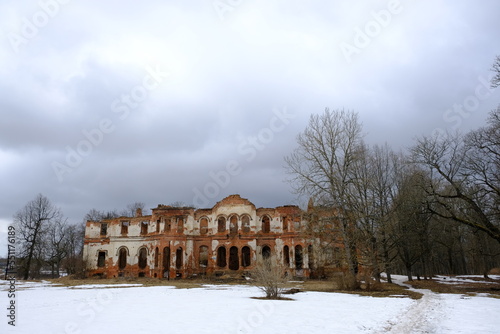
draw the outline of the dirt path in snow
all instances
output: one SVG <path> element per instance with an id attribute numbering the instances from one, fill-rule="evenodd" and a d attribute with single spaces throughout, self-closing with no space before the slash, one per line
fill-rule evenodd
<path id="1" fill-rule="evenodd" d="M 445 316 L 444 307 L 445 309 L 445 304 L 440 295 L 425 289 L 415 289 L 408 285 L 403 283 L 404 279 L 396 279 L 395 283 L 408 287 L 412 290 L 423 294 L 422 298 L 418 300 L 395 319 L 391 320 L 383 333 L 400 334 L 410 333 L 414 334 L 429 333 L 437 333 L 440 321 Z"/>

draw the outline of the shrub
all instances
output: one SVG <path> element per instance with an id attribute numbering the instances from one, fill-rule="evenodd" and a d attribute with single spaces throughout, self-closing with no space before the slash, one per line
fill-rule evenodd
<path id="1" fill-rule="evenodd" d="M 266 295 L 266 299 L 280 299 L 283 292 L 285 288 L 285 284 L 287 283 L 286 270 L 284 267 L 278 264 L 274 263 L 269 259 L 265 259 L 262 263 L 257 264 L 256 268 L 251 272 L 253 280 L 253 284 L 263 291 Z"/>

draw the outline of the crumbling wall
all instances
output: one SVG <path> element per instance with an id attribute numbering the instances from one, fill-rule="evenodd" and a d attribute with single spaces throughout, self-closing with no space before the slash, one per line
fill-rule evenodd
<path id="1" fill-rule="evenodd" d="M 123 217 L 97 222 L 88 222 L 86 228 L 84 255 L 88 261 L 89 275 L 98 275 L 106 277 L 139 277 L 177 278 L 204 275 L 239 275 L 252 269 L 265 256 L 269 256 L 274 262 L 287 263 L 292 274 L 309 275 L 309 258 L 307 252 L 311 243 L 301 235 L 302 211 L 296 206 L 285 206 L 274 208 L 256 208 L 252 203 L 238 195 L 231 195 L 218 202 L 213 208 L 196 210 L 191 208 L 160 205 L 152 210 L 152 216 Z M 98 267 L 99 251 L 106 252 L 105 266 Z M 141 248 L 146 250 L 146 260 L 139 263 Z M 102 224 L 107 224 L 107 232 L 105 236 L 101 235 Z M 120 265 L 120 249 L 126 249 L 126 259 L 122 256 Z M 297 259 L 300 259 L 300 268 L 296 268 Z M 223 223 L 219 230 L 219 217 Z M 221 254 L 226 258 L 220 260 Z"/>

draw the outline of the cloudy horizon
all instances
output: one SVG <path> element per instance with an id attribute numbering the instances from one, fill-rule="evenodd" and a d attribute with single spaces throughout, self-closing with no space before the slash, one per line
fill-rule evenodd
<path id="1" fill-rule="evenodd" d="M 154 0 L 143 3 L 133 1 L 83 2 L 64 0 L 17 1 L 9 0 L 0 4 L 1 39 L 0 56 L 0 104 L 3 115 L 0 125 L 0 177 L 5 190 L 0 207 L 0 256 L 5 252 L 7 226 L 12 224 L 14 214 L 39 193 L 48 197 L 72 223 L 80 223 L 91 208 L 106 211 L 125 208 L 128 203 L 144 202 L 148 209 L 164 203 L 182 202 L 200 207 L 210 207 L 230 194 L 239 194 L 259 207 L 273 207 L 290 204 L 303 205 L 286 182 L 283 158 L 296 147 L 295 137 L 307 126 L 310 115 L 321 113 L 327 108 L 352 110 L 358 113 L 368 145 L 388 143 L 395 151 L 409 148 L 417 137 L 444 131 L 468 131 L 484 125 L 489 112 L 500 105 L 500 92 L 489 87 L 493 61 L 500 53 L 499 1 L 485 0 L 479 4 L 468 1 L 359 1 L 354 4 L 340 1 L 319 1 L 205 0 L 193 4 Z"/>

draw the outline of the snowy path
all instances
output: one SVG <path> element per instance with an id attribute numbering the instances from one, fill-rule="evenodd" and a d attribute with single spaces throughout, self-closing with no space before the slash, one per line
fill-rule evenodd
<path id="1" fill-rule="evenodd" d="M 411 305 L 407 311 L 403 313 L 394 320 L 390 321 L 386 333 L 396 334 L 407 333 L 414 333 L 418 334 L 423 333 L 438 333 L 439 321 L 441 321 L 445 315 L 443 309 L 444 309 L 443 300 L 441 296 L 429 290 L 417 289 L 410 289 L 423 294 L 422 298 L 416 301 Z"/>
<path id="2" fill-rule="evenodd" d="M 470 334 L 483 333 L 481 334 L 489 333 L 494 334 L 498 333 L 500 305 L 499 300 L 484 296 L 477 296 L 473 297 L 456 294 L 438 294 L 426 289 L 414 289 L 410 285 L 403 283 L 407 278 L 403 276 L 397 276 L 392 278 L 395 283 L 408 287 L 409 289 L 423 294 L 423 297 L 410 305 L 400 314 L 395 318 L 390 320 L 382 333 L 403 334 L 410 333 L 414 334 L 431 333 L 465 333 Z"/>

